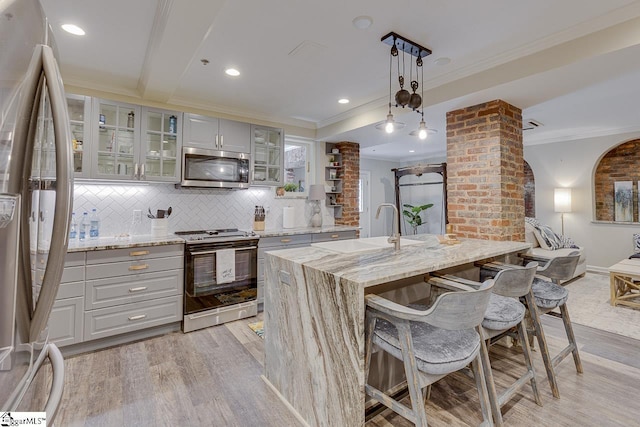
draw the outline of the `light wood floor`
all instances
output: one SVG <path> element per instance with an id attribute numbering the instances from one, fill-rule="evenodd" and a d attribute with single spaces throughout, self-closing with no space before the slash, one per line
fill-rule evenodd
<path id="1" fill-rule="evenodd" d="M 177 333 L 66 359 L 65 393 L 56 422 L 56 426 L 295 426 L 300 425 L 262 380 L 263 341 L 246 325 L 256 319 L 245 319 L 224 325 L 186 334 Z M 533 402 L 528 385 L 503 408 L 504 422 L 512 426 L 640 426 L 640 341 L 585 327 L 575 325 L 576 338 L 579 343 L 585 374 L 577 375 L 570 356 L 558 368 L 561 399 L 554 399 L 550 392 L 539 353 L 534 353 L 538 382 L 544 404 L 541 408 Z M 434 386 L 427 407 L 430 426 L 454 426 L 477 425 L 480 421 L 477 396 L 473 380 L 461 373 L 442 380 Z M 517 350 L 494 346 L 490 352 L 499 390 L 519 372 L 522 366 L 521 354 Z M 545 328 L 551 349 L 554 353 L 563 344 L 564 332 L 560 320 L 545 315 Z M 413 426 L 410 422 L 386 410 L 368 422 L 367 426 Z"/>

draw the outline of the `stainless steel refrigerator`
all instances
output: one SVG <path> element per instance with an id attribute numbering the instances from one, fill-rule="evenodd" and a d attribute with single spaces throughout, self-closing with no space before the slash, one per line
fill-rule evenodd
<path id="1" fill-rule="evenodd" d="M 52 424 L 62 396 L 64 372 L 64 361 L 58 348 L 48 341 L 47 324 L 61 279 L 68 242 L 68 231 L 72 207 L 73 185 L 70 130 L 64 89 L 56 61 L 52 34 L 38 0 L 2 0 L 0 4 L 0 411 L 47 412 L 47 422 Z"/>

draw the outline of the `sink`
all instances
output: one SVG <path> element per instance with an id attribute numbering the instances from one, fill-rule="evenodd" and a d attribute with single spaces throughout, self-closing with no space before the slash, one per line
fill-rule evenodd
<path id="1" fill-rule="evenodd" d="M 313 243 L 310 245 L 339 253 L 355 253 L 362 252 L 384 248 L 391 248 L 395 244 L 387 242 L 388 236 L 378 236 L 380 237 L 375 237 L 359 239 L 354 239 Z M 425 244 L 425 242 L 405 238 L 401 237 L 401 247 L 413 245 Z"/>
<path id="2" fill-rule="evenodd" d="M 372 250 L 378 250 L 383 246 L 363 242 L 364 239 L 349 239 L 347 240 L 331 241 L 315 243 L 312 243 L 311 246 L 317 247 L 339 253 L 354 253 L 367 251 Z"/>
<path id="3" fill-rule="evenodd" d="M 388 242 L 388 236 L 377 236 L 379 237 L 374 237 L 359 239 L 364 242 L 383 247 L 393 247 L 394 244 Z M 400 247 L 412 245 L 425 244 L 424 241 L 415 240 L 407 238 L 400 236 Z"/>

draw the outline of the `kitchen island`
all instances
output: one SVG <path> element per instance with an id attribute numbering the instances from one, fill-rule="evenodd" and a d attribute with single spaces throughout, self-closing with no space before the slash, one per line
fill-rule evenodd
<path id="1" fill-rule="evenodd" d="M 342 241 L 341 253 L 318 247 L 299 248 L 269 252 L 266 257 L 265 298 L 265 376 L 267 381 L 309 426 L 362 426 L 365 421 L 364 335 L 365 293 L 390 293 L 397 288 L 410 288 L 421 284 L 428 273 L 447 269 L 472 267 L 475 261 L 505 258 L 528 249 L 531 245 L 521 242 L 500 242 L 471 239 L 465 239 L 455 245 L 441 245 L 433 240 L 435 235 L 412 236 L 412 238 L 425 240 L 424 244 L 403 245 L 398 252 L 391 247 L 358 251 L 358 241 Z"/>

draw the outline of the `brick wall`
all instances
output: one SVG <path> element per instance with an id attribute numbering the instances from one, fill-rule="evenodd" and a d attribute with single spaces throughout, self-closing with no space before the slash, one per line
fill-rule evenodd
<path id="1" fill-rule="evenodd" d="M 341 142 L 336 145 L 342 155 L 342 161 L 343 165 L 342 170 L 343 188 L 342 193 L 337 196 L 337 203 L 343 205 L 342 210 L 342 218 L 335 218 L 335 224 L 342 225 L 359 226 L 359 208 L 358 204 L 359 198 L 359 171 L 360 167 L 359 160 L 359 153 L 360 149 L 359 144 L 350 142 Z"/>
<path id="2" fill-rule="evenodd" d="M 460 236 L 502 241 L 507 240 L 524 241 L 524 177 L 521 110 L 501 100 L 496 100 L 454 111 L 447 112 L 447 185 L 448 219 L 453 228 L 453 232 Z"/>
<path id="3" fill-rule="evenodd" d="M 535 218 L 535 181 L 533 172 L 529 164 L 524 160 L 524 193 L 525 215 L 527 217 Z"/>
<path id="4" fill-rule="evenodd" d="M 638 182 L 640 178 L 640 140 L 632 140 L 619 145 L 608 152 L 605 155 L 600 161 L 596 169 L 594 180 L 596 208 L 596 220 L 609 221 L 614 221 L 614 183 L 617 181 L 633 181 L 634 191 L 633 212 L 633 221 L 638 222 Z"/>

